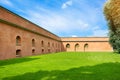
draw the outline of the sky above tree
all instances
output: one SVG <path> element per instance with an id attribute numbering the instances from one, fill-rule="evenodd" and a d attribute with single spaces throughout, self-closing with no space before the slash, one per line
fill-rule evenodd
<path id="1" fill-rule="evenodd" d="M 50 31 L 55 34 L 61 37 L 106 37 L 108 33 L 108 29 L 107 25 L 103 12 L 103 7 L 106 0 L 0 0 L 0 5 L 21 16 L 38 25 L 43 28 L 44 28 L 49 31 Z"/>

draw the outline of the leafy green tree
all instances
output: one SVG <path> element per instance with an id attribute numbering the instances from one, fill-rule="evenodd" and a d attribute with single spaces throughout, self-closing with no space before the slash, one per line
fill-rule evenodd
<path id="1" fill-rule="evenodd" d="M 114 32 L 110 31 L 109 34 L 109 42 L 113 48 L 114 52 L 116 52 L 117 51 L 116 40 L 117 37 Z"/>
<path id="2" fill-rule="evenodd" d="M 104 7 L 104 14 L 108 23 L 109 31 L 109 41 L 111 45 L 113 48 L 114 52 L 120 53 L 120 9 L 119 5 L 117 5 L 120 3 L 120 0 L 107 0 L 107 1 Z M 115 2 L 118 2 L 118 4 L 117 3 Z"/>
<path id="3" fill-rule="evenodd" d="M 116 29 L 116 31 L 109 30 L 109 42 L 113 48 L 114 52 L 116 52 L 120 53 L 120 29 Z"/>

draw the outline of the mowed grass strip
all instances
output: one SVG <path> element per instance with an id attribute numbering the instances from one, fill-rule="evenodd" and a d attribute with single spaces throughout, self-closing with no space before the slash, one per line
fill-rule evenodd
<path id="1" fill-rule="evenodd" d="M 110 52 L 63 52 L 59 53 L 54 53 L 45 55 L 33 56 L 29 57 L 12 59 L 8 60 L 4 60 L 0 61 L 0 80 L 119 80 L 120 78 L 120 55 Z"/>

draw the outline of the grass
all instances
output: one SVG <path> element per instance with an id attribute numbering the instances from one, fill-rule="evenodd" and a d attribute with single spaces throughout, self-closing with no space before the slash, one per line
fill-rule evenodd
<path id="1" fill-rule="evenodd" d="M 108 52 L 84 52 L 61 52 L 61 53 L 36 56 L 21 58 L 6 60 L 0 61 L 0 80 L 119 80 L 120 78 L 120 55 Z"/>

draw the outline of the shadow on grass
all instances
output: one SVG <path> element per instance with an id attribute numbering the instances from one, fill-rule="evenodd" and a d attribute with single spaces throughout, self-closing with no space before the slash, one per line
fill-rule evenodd
<path id="1" fill-rule="evenodd" d="M 1 60 L 0 63 L 0 67 L 3 66 L 12 64 L 16 64 L 24 62 L 26 62 L 38 59 L 40 58 L 14 58 L 16 59 L 5 60 Z"/>
<path id="2" fill-rule="evenodd" d="M 119 80 L 120 78 L 120 63 L 103 63 L 103 64 L 92 66 L 88 66 L 76 68 L 74 68 L 67 70 L 61 71 L 63 70 L 47 71 L 40 71 L 33 73 L 24 73 L 26 74 L 16 76 L 3 78 L 2 80 Z"/>

